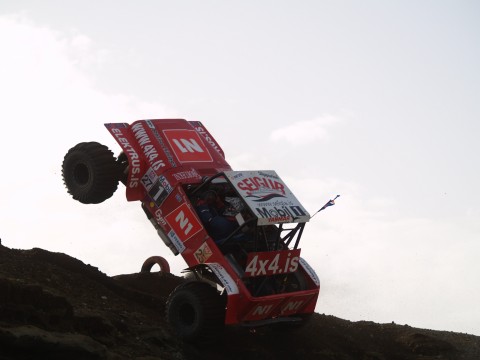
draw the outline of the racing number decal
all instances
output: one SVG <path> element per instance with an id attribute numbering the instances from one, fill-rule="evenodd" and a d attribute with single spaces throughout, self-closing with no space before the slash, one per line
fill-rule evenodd
<path id="1" fill-rule="evenodd" d="M 167 221 L 171 228 L 178 236 L 183 242 L 190 238 L 202 229 L 202 226 L 195 215 L 186 204 L 182 204 L 177 208 L 169 214 L 165 216 L 165 220 Z"/>
<path id="2" fill-rule="evenodd" d="M 212 162 L 213 160 L 207 148 L 199 135 L 195 130 L 165 130 L 163 131 L 176 156 L 180 162 Z"/>
<path id="3" fill-rule="evenodd" d="M 247 277 L 262 276 L 294 272 L 298 269 L 300 249 L 288 250 L 272 252 L 264 252 L 250 253 L 247 261 L 247 265 L 245 270 L 245 274 Z"/>

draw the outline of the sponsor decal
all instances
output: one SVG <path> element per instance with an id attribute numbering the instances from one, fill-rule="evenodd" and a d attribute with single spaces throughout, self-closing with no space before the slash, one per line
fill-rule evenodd
<path id="1" fill-rule="evenodd" d="M 273 313 L 274 309 L 276 309 L 278 305 L 282 300 L 283 299 L 277 299 L 275 300 L 263 301 L 260 303 L 255 304 L 247 314 L 245 317 L 245 320 L 257 320 L 269 317 L 274 314 Z"/>
<path id="2" fill-rule="evenodd" d="M 177 181 L 188 180 L 201 180 L 201 176 L 200 175 L 195 169 L 190 169 L 192 170 L 183 171 L 176 173 L 172 174 L 172 175 Z"/>
<path id="3" fill-rule="evenodd" d="M 166 177 L 162 175 L 162 176 L 159 177 L 159 181 L 162 186 L 168 193 L 169 194 L 173 191 L 173 187 L 170 184 Z"/>
<path id="4" fill-rule="evenodd" d="M 254 316 L 265 316 L 269 314 L 273 308 L 274 306 L 274 304 L 270 304 L 266 305 L 257 305 L 253 310 L 251 315 Z"/>
<path id="5" fill-rule="evenodd" d="M 168 196 L 168 193 L 165 188 L 161 185 L 159 181 L 157 181 L 151 188 L 148 192 L 149 196 L 150 196 L 157 206 L 160 206 Z"/>
<path id="6" fill-rule="evenodd" d="M 309 215 L 285 184 L 274 171 L 244 171 L 240 172 L 234 171 L 228 171 L 224 173 L 232 183 L 242 198 L 258 219 L 257 225 L 266 225 L 274 223 L 297 222 L 305 222 L 311 219 Z"/>
<path id="7" fill-rule="evenodd" d="M 228 295 L 232 295 L 240 293 L 239 292 L 238 287 L 232 278 L 224 268 L 220 265 L 216 263 L 209 263 L 208 265 L 209 267 L 220 281 L 224 287 L 227 292 Z"/>
<path id="8" fill-rule="evenodd" d="M 281 305 L 280 311 L 280 315 L 288 315 L 299 312 L 303 307 L 306 303 L 307 299 L 305 298 L 294 298 Z"/>
<path id="9" fill-rule="evenodd" d="M 248 177 L 238 182 L 236 186 L 240 189 L 246 191 L 246 198 L 252 198 L 252 201 L 257 202 L 268 201 L 274 198 L 285 198 L 285 188 L 284 184 L 276 180 L 269 177 L 263 176 L 256 176 L 252 177 Z"/>
<path id="10" fill-rule="evenodd" d="M 205 242 L 195 251 L 194 255 L 198 262 L 201 263 L 205 263 L 212 255 L 212 251 L 206 242 Z"/>
<path id="11" fill-rule="evenodd" d="M 223 157 L 224 155 L 222 151 L 218 145 L 214 140 L 213 138 L 204 127 L 198 125 L 194 127 L 197 132 Z"/>
<path id="12" fill-rule="evenodd" d="M 279 216 L 281 217 L 276 217 L 268 218 L 267 221 L 269 223 L 278 223 L 287 222 L 291 221 L 292 218 L 288 216 L 282 216 L 284 217 Z"/>
<path id="13" fill-rule="evenodd" d="M 158 179 L 158 177 L 151 167 L 141 179 L 143 185 L 147 191 L 149 190 Z"/>
<path id="14" fill-rule="evenodd" d="M 170 226 L 175 232 L 183 242 L 184 242 L 200 231 L 203 227 L 197 219 L 196 215 L 192 211 L 187 205 L 184 203 L 169 214 L 165 216 L 165 219 Z"/>
<path id="15" fill-rule="evenodd" d="M 174 230 L 170 230 L 168 234 L 167 234 L 169 239 L 170 239 L 174 246 L 180 254 L 181 253 L 185 250 L 185 247 L 183 243 L 177 235 Z"/>
<path id="16" fill-rule="evenodd" d="M 317 287 L 320 287 L 320 280 L 318 276 L 311 266 L 302 258 L 300 258 L 299 262 L 302 267 L 310 277 Z"/>
<path id="17" fill-rule="evenodd" d="M 158 152 L 153 144 L 142 123 L 135 123 L 131 128 L 133 132 L 134 136 L 148 161 L 151 165 L 154 171 L 157 171 L 161 168 L 166 166 L 163 160 L 159 158 Z"/>
<path id="18" fill-rule="evenodd" d="M 278 274 L 295 272 L 298 268 L 299 261 L 300 249 L 296 249 L 294 250 L 287 250 L 271 252 L 264 252 L 250 253 L 247 259 L 247 265 L 245 269 L 245 274 L 247 277 L 262 276 L 269 276 Z"/>
<path id="19" fill-rule="evenodd" d="M 165 177 L 158 177 L 151 167 L 142 178 L 141 181 L 143 185 L 147 191 L 150 197 L 157 206 L 161 205 L 168 195 L 173 189 L 168 182 Z"/>
<path id="20" fill-rule="evenodd" d="M 121 146 L 123 150 L 127 156 L 129 160 L 129 165 L 130 169 L 129 174 L 129 180 L 128 187 L 133 188 L 138 187 L 140 179 L 139 174 L 140 176 L 141 170 L 141 165 L 138 153 L 136 151 L 129 142 L 127 138 L 123 134 L 121 130 L 117 128 L 112 128 L 111 131 Z"/>
<path id="21" fill-rule="evenodd" d="M 163 130 L 163 132 L 177 158 L 181 162 L 212 162 L 213 160 L 208 150 L 200 136 L 195 130 L 177 129 L 179 130 Z"/>
<path id="22" fill-rule="evenodd" d="M 278 221 L 280 222 L 284 221 L 288 221 L 289 219 L 294 218 L 301 216 L 305 216 L 306 214 L 300 206 L 286 206 L 278 207 L 274 206 L 274 207 L 267 208 L 269 207 L 255 208 L 257 215 L 263 218 L 267 218 L 271 220 L 270 222 L 274 222 Z"/>
<path id="23" fill-rule="evenodd" d="M 280 178 L 276 173 L 268 172 L 258 171 L 258 173 L 259 175 L 264 177 L 276 179 L 280 180 Z"/>
<path id="24" fill-rule="evenodd" d="M 239 173 L 234 174 L 232 178 L 234 180 L 239 179 L 237 178 L 242 178 L 244 176 L 242 172 L 237 172 Z"/>
<path id="25" fill-rule="evenodd" d="M 312 295 L 301 295 L 289 298 L 287 298 L 282 304 L 282 299 L 266 301 L 262 301 L 262 302 L 253 306 L 247 315 L 245 320 L 258 320 L 264 318 L 271 317 L 274 315 L 287 316 L 292 314 L 299 313 L 312 297 Z"/>
<path id="26" fill-rule="evenodd" d="M 167 224 L 163 216 L 162 217 L 162 212 L 160 208 L 155 211 L 155 218 L 157 222 L 158 223 L 164 227 L 167 225 Z"/>
<path id="27" fill-rule="evenodd" d="M 156 128 L 154 124 L 151 120 L 147 120 L 146 122 L 149 127 L 162 148 L 163 151 L 168 161 L 172 167 L 176 167 L 177 166 L 175 161 L 170 151 L 166 145 L 163 139 Z"/>

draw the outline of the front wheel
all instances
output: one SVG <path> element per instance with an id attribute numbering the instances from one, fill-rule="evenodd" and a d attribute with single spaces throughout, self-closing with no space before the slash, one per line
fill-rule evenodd
<path id="1" fill-rule="evenodd" d="M 170 325 L 177 336 L 183 340 L 193 342 L 209 341 L 220 335 L 224 326 L 225 316 L 225 298 L 220 295 L 215 288 L 205 283 L 197 281 L 192 281 L 180 285 L 174 290 L 167 301 L 166 310 L 166 317 Z"/>
<path id="2" fill-rule="evenodd" d="M 63 179 L 68 191 L 74 199 L 86 204 L 97 204 L 102 202 L 111 197 L 117 188 L 120 177 L 120 168 L 112 152 L 105 146 L 96 142 L 86 142 L 78 144 L 69 150 L 65 156 L 62 166 L 62 171 Z"/>

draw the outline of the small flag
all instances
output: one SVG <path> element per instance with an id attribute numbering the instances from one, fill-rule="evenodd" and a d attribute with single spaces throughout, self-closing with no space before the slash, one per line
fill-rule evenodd
<path id="1" fill-rule="evenodd" d="M 323 207 L 318 210 L 315 214 L 311 216 L 311 218 L 321 211 L 327 208 L 327 207 L 335 205 L 335 200 L 341 195 L 337 195 L 334 199 L 329 200 Z"/>
<path id="2" fill-rule="evenodd" d="M 334 200 L 330 200 L 318 211 L 321 211 L 330 206 L 331 206 L 335 205 L 335 201 Z"/>

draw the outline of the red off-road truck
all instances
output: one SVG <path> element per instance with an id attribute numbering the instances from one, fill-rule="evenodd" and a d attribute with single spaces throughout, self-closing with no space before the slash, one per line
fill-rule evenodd
<path id="1" fill-rule="evenodd" d="M 314 311 L 320 288 L 320 282 L 314 270 L 301 256 L 299 241 L 310 216 L 280 177 L 273 171 L 233 171 L 225 159 L 224 153 L 213 137 L 200 122 L 177 119 L 139 120 L 131 124 L 111 123 L 105 125 L 122 149 L 117 159 L 106 146 L 93 142 L 80 143 L 68 151 L 62 165 L 63 178 L 68 191 L 74 199 L 86 204 L 100 203 L 112 196 L 121 181 L 126 187 L 127 201 L 140 201 L 143 209 L 163 241 L 175 255 L 180 254 L 187 262 L 186 276 L 188 280 L 174 290 L 167 301 L 166 316 L 176 334 L 184 340 L 195 340 L 214 336 L 226 325 L 238 324 L 253 327 L 278 323 L 299 324 L 305 321 Z"/>

